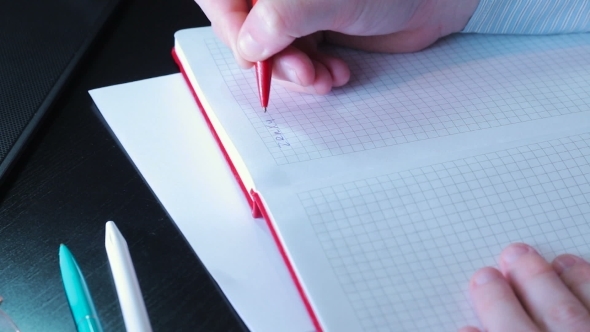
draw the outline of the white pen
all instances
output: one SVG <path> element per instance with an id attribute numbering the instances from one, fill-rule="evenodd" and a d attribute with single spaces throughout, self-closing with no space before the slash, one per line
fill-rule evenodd
<path id="1" fill-rule="evenodd" d="M 151 332 L 152 330 L 136 275 L 126 241 L 113 221 L 107 221 L 106 226 L 105 245 L 121 308 L 126 328 L 127 331 L 142 332 Z"/>

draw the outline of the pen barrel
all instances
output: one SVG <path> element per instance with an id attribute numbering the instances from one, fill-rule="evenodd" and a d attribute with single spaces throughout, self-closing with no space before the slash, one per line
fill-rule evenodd
<path id="1" fill-rule="evenodd" d="M 90 316 L 85 316 L 81 321 L 77 322 L 77 331 L 80 332 L 103 332 L 102 326 L 101 325 L 97 318 L 98 317 Z"/>
<path id="2" fill-rule="evenodd" d="M 78 331 L 84 331 L 101 332 L 103 331 L 93 302 L 85 280 L 79 267 L 74 257 L 67 247 L 62 244 L 59 249 L 59 260 L 61 273 L 65 291 L 74 321 L 77 327 Z"/>
<path id="3" fill-rule="evenodd" d="M 125 326 L 127 331 L 142 332 L 151 332 L 152 330 L 134 268 L 126 243 L 118 231 L 107 231 L 106 243 L 106 250 L 110 265 L 124 320 Z"/>
<path id="4" fill-rule="evenodd" d="M 268 107 L 269 98 L 272 73 L 272 61 L 269 57 L 269 59 L 259 62 L 255 63 L 255 68 L 259 94 L 261 105 L 264 108 Z"/>

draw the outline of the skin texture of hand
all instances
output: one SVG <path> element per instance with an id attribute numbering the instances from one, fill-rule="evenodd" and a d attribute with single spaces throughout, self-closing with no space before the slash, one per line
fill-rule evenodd
<path id="1" fill-rule="evenodd" d="M 210 20 L 214 30 L 223 42 L 231 48 L 239 65 L 245 68 L 251 67 L 254 62 L 273 57 L 273 78 L 291 90 L 311 93 L 324 94 L 336 87 L 346 84 L 350 78 L 349 68 L 343 60 L 323 52 L 317 46 L 324 42 L 370 51 L 396 53 L 420 51 L 442 37 L 462 30 L 479 4 L 479 0 L 274 0 L 259 0 L 250 12 L 247 0 L 196 0 Z"/>
<path id="2" fill-rule="evenodd" d="M 470 282 L 470 294 L 484 331 L 491 332 L 509 332 L 513 331 L 526 332 L 554 331 L 559 332 L 590 331 L 590 264 L 581 258 L 568 254 L 559 256 L 550 264 L 531 247 L 525 244 L 516 243 L 507 247 L 500 255 L 500 270 L 489 267 L 482 268 L 474 274 Z M 475 332 L 480 330 L 473 327 L 464 327 L 459 332 Z"/>

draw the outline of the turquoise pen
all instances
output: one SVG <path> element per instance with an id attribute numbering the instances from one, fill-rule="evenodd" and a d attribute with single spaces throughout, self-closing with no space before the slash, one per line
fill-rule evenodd
<path id="1" fill-rule="evenodd" d="M 68 248 L 61 243 L 59 251 L 60 268 L 65 291 L 78 332 L 102 332 L 103 330 L 98 318 L 94 305 L 83 276 L 74 257 Z"/>

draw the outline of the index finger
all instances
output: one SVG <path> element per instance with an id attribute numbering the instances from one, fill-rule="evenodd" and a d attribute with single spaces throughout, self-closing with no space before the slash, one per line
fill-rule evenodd
<path id="1" fill-rule="evenodd" d="M 531 247 L 521 243 L 511 244 L 501 253 L 501 269 L 515 291 L 527 311 L 536 323 L 550 331 L 587 331 L 590 324 L 590 314 L 587 309 L 562 281 L 550 264 Z"/>
<path id="2" fill-rule="evenodd" d="M 243 25 L 239 35 L 238 50 L 242 57 L 251 61 L 259 61 L 264 60 L 283 50 L 292 43 L 295 39 L 312 34 L 319 31 L 330 30 L 338 26 L 340 21 L 348 21 L 347 17 L 352 15 L 356 7 L 351 5 L 350 1 L 319 0 L 309 1 L 277 0 L 259 0 L 253 7 Z"/>
<path id="3" fill-rule="evenodd" d="M 496 268 L 486 267 L 477 271 L 470 280 L 470 293 L 478 316 L 483 326 L 485 331 L 495 332 L 502 331 L 539 331 L 522 306 L 514 292 L 505 278 Z"/>
<path id="4" fill-rule="evenodd" d="M 240 66 L 245 67 L 250 67 L 252 63 L 242 58 L 236 51 L 236 45 L 238 34 L 248 15 L 250 6 L 247 0 L 226 0 L 222 1 L 216 0 L 195 0 L 209 19 L 216 34 L 225 44 L 231 48 Z"/>

